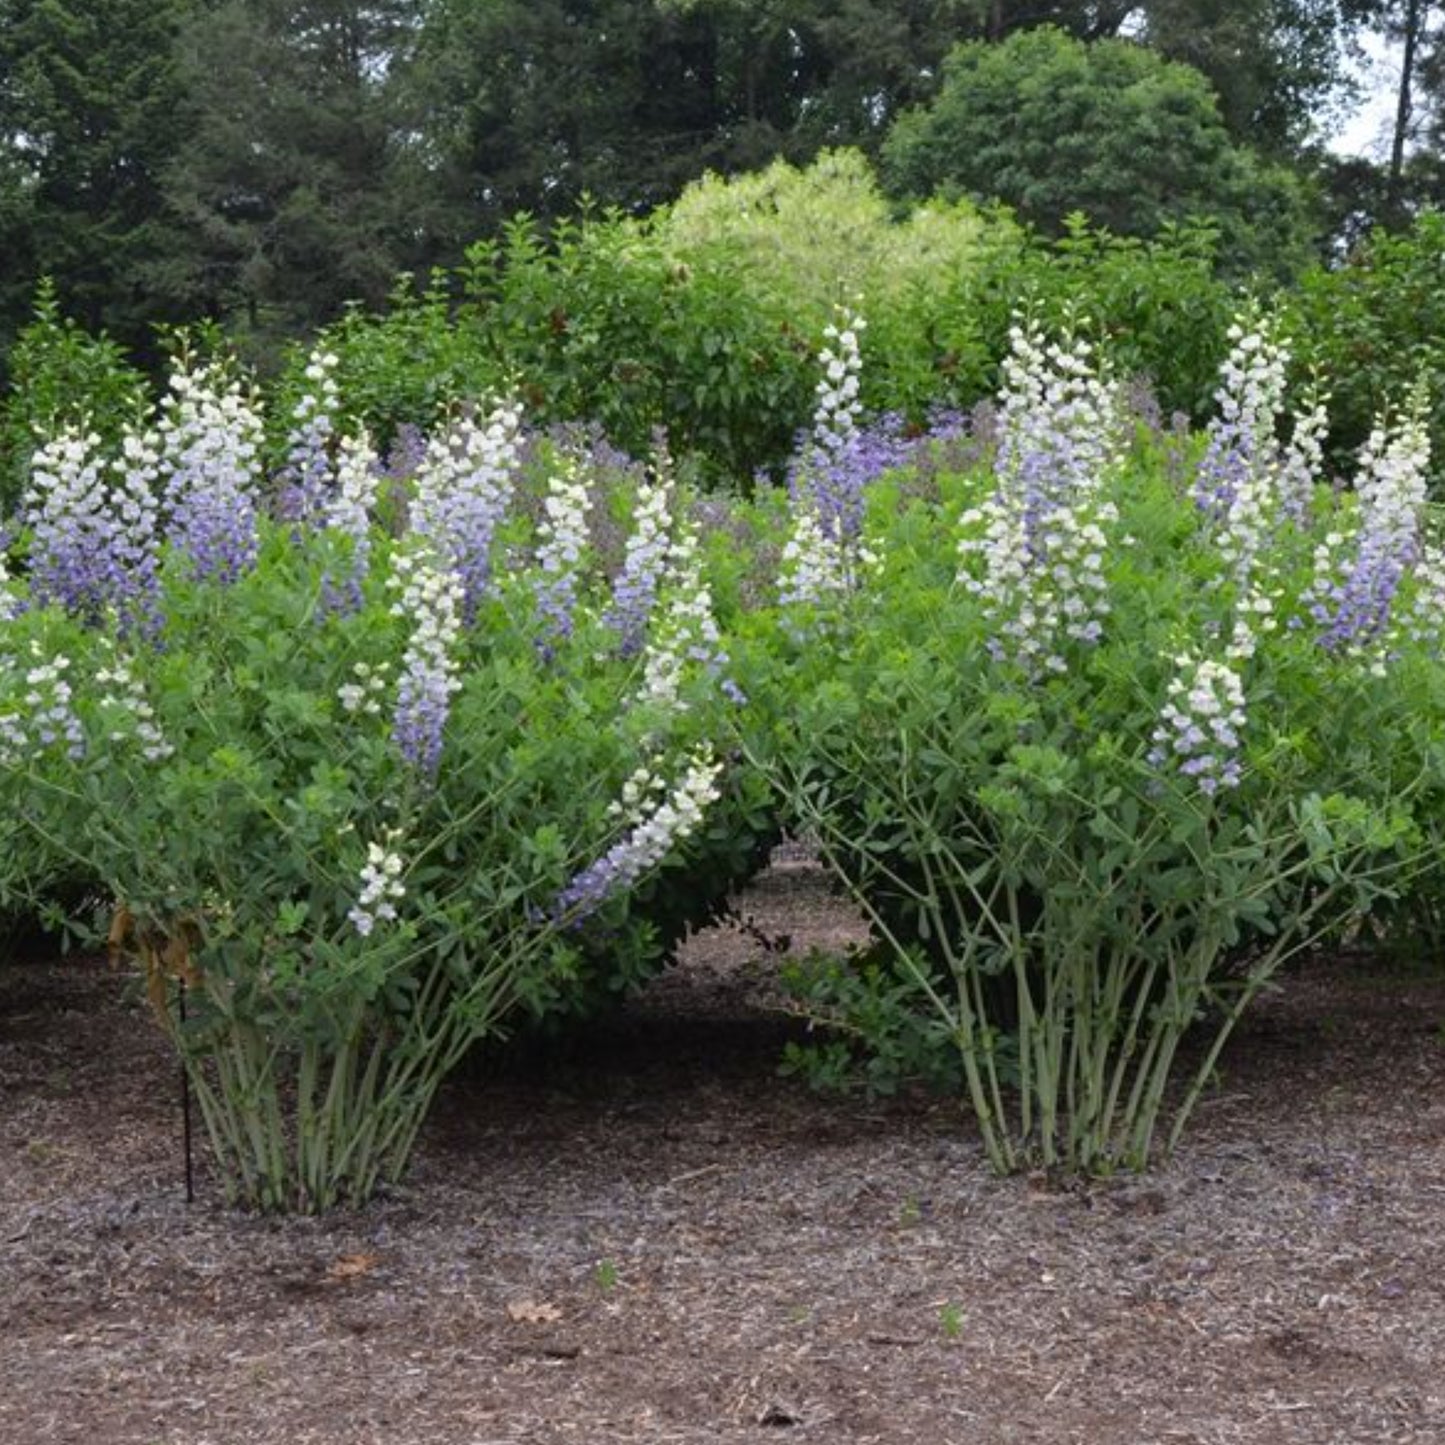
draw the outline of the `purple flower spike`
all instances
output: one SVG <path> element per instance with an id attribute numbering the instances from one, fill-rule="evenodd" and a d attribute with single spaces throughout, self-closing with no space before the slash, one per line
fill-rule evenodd
<path id="1" fill-rule="evenodd" d="M 1319 643 L 1331 652 L 1369 658 L 1374 669 L 1381 669 L 1395 646 L 1394 603 L 1402 582 L 1425 558 L 1423 531 L 1430 449 L 1424 393 L 1417 388 L 1406 414 L 1393 430 L 1379 422 L 1363 449 L 1361 475 L 1356 487 L 1360 520 L 1352 534 L 1331 532 L 1315 551 L 1315 576 L 1305 600 L 1308 613 L 1319 627 Z"/>
<path id="2" fill-rule="evenodd" d="M 624 787 L 622 803 L 614 805 L 614 812 L 632 826 L 606 853 L 576 875 L 557 896 L 552 915 L 575 926 L 597 911 L 609 898 L 628 889 L 659 864 L 702 823 L 707 807 L 721 795 L 717 780 L 723 768 L 706 745 L 691 757 L 686 772 L 670 791 L 662 779 L 645 768 L 638 770 Z"/>
<path id="3" fill-rule="evenodd" d="M 565 457 L 549 481 L 537 553 L 534 586 L 537 610 L 541 625 L 539 647 L 549 656 L 556 644 L 572 635 L 584 554 L 588 544 L 587 518 L 593 501 L 579 463 Z"/>
<path id="4" fill-rule="evenodd" d="M 519 458 L 520 409 L 513 403 L 502 402 L 481 422 L 472 417 L 459 418 L 445 434 L 429 443 L 414 478 L 415 491 L 411 514 L 412 532 L 427 541 L 461 580 L 464 594 L 464 614 L 469 624 L 492 587 L 492 545 L 514 496 Z"/>
<path id="5" fill-rule="evenodd" d="M 673 481 L 667 455 L 660 449 L 655 472 L 638 487 L 633 512 L 633 528 L 628 538 L 623 565 L 614 585 L 612 601 L 603 621 L 619 634 L 618 653 L 625 658 L 640 654 L 667 569 L 670 546 Z"/>
<path id="6" fill-rule="evenodd" d="M 159 466 L 155 436 L 130 427 L 125 432 L 121 458 L 111 461 L 101 456 L 98 436 L 71 428 L 36 451 L 23 509 L 33 533 L 31 560 L 31 596 L 40 603 L 53 602 L 94 625 L 113 614 L 123 629 L 153 633 L 159 629 L 156 480 Z"/>
<path id="7" fill-rule="evenodd" d="M 323 514 L 335 484 L 331 454 L 340 397 L 334 374 L 340 360 L 333 352 L 317 350 L 311 353 L 304 374 L 306 389 L 293 410 L 293 425 L 287 437 L 287 460 L 278 477 L 277 513 L 284 519 L 305 527 L 314 526 Z"/>
<path id="8" fill-rule="evenodd" d="M 212 366 L 195 372 L 179 371 L 173 374 L 158 429 L 162 437 L 161 474 L 168 517 L 167 538 L 178 551 L 188 557 L 193 575 L 199 580 L 229 584 L 254 565 L 258 549 L 257 521 L 261 468 L 262 423 L 259 413 L 236 380 L 227 380 L 220 368 Z"/>
<path id="9" fill-rule="evenodd" d="M 1078 339 L 1050 345 L 1035 327 L 1014 326 L 999 411 L 1000 439 L 995 464 L 996 492 L 961 518 L 959 584 L 980 598 L 985 616 L 995 628 L 988 650 L 996 660 L 1010 662 L 1035 675 L 1066 671 L 1066 644 L 1094 645 L 1103 635 L 1103 620 L 1110 610 L 1104 562 L 1117 513 L 1105 490 L 1122 452 L 1117 389 L 1096 370 L 1090 345 Z"/>

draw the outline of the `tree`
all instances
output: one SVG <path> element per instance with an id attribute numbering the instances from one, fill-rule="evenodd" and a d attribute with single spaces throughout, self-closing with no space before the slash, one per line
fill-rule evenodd
<path id="1" fill-rule="evenodd" d="M 1003 200 L 1024 220 L 1051 234 L 1060 234 L 1066 216 L 1079 210 L 1117 235 L 1149 236 L 1171 222 L 1209 215 L 1220 225 L 1224 260 L 1237 269 L 1302 261 L 1310 228 L 1301 185 L 1291 174 L 1230 141 L 1207 83 L 1199 73 L 1130 42 L 1111 40 L 1086 45 L 1053 28 L 1017 33 L 998 45 L 966 43 L 950 54 L 936 100 L 901 117 L 884 146 L 885 181 L 897 195 L 918 198 L 940 192 Z"/>
<path id="2" fill-rule="evenodd" d="M 897 111 L 931 93 L 938 66 L 952 42 L 979 29 L 974 0 L 435 0 L 428 14 L 413 75 L 447 170 L 454 215 L 471 220 L 473 234 L 522 208 L 544 217 L 567 213 L 582 195 L 637 211 L 671 199 L 707 169 L 730 175 L 780 158 L 806 163 L 824 147 L 855 146 L 874 153 Z"/>
<path id="3" fill-rule="evenodd" d="M 185 93 L 172 58 L 175 37 L 191 9 L 190 0 L 8 0 L 0 9 L 0 252 L 6 263 L 0 274 L 0 334 L 24 322 L 42 271 L 55 276 L 63 305 L 91 328 L 106 326 L 133 345 L 145 345 L 151 321 L 161 312 L 146 277 L 146 261 L 159 247 L 168 221 L 159 179 L 188 123 Z"/>
<path id="4" fill-rule="evenodd" d="M 1348 63 L 1350 47 L 1362 23 L 1377 11 L 1381 0 L 1145 0 L 1137 37 L 1168 59 L 1187 63 L 1207 76 L 1216 93 L 1224 125 L 1232 136 L 1274 155 L 1291 155 L 1322 136 L 1338 104 L 1351 98 L 1355 86 Z"/>
<path id="5" fill-rule="evenodd" d="M 419 123 L 395 101 L 419 22 L 420 0 L 224 0 L 199 12 L 180 36 L 178 66 L 197 118 L 165 175 L 165 193 L 179 224 L 152 272 L 165 292 L 191 311 L 226 316 L 266 335 L 311 327 L 334 316 L 348 300 L 380 304 L 399 270 L 429 260 L 426 140 Z"/>

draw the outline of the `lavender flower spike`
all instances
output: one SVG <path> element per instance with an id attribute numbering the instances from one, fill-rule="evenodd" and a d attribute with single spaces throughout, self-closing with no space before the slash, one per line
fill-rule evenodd
<path id="1" fill-rule="evenodd" d="M 1186 655 L 1176 658 L 1178 671 L 1168 687 L 1168 700 L 1161 711 L 1161 721 L 1151 737 L 1154 744 L 1148 759 L 1156 769 L 1172 768 L 1196 780 L 1200 791 L 1211 796 L 1221 788 L 1236 788 L 1241 780 L 1241 734 L 1246 722 L 1244 690 L 1239 674 L 1223 663 Z"/>
<path id="2" fill-rule="evenodd" d="M 985 618 L 992 624 L 991 655 L 1034 676 L 1067 671 L 1067 643 L 1090 645 L 1098 641 L 1111 608 L 1103 565 L 1118 512 L 1106 493 L 1120 456 L 1118 391 L 1096 366 L 1090 345 L 1080 339 L 1048 344 L 1034 327 L 1014 326 L 1000 407 L 1001 438 L 995 465 L 996 491 L 980 505 L 966 511 L 960 521 L 958 585 L 979 597 Z"/>
<path id="3" fill-rule="evenodd" d="M 257 521 L 261 466 L 262 420 L 252 398 L 217 365 L 192 372 L 181 369 L 173 374 L 158 429 L 162 439 L 160 468 L 168 517 L 167 537 L 174 547 L 188 557 L 194 575 L 200 580 L 230 583 L 253 565 L 258 551 Z"/>
<path id="4" fill-rule="evenodd" d="M 1209 443 L 1194 483 L 1194 500 L 1202 512 L 1217 519 L 1225 518 L 1240 504 L 1242 490 L 1270 491 L 1281 459 L 1277 430 L 1282 409 L 1290 350 L 1278 339 L 1272 322 L 1252 308 L 1238 316 L 1227 332 L 1232 347 L 1221 369 L 1221 384 L 1214 394 L 1219 410 L 1208 429 Z"/>
<path id="5" fill-rule="evenodd" d="M 549 481 L 537 554 L 536 601 L 542 628 L 538 646 L 548 655 L 555 644 L 571 635 L 582 568 L 582 559 L 588 543 L 587 521 L 592 502 L 591 493 L 577 461 L 565 457 Z"/>
<path id="6" fill-rule="evenodd" d="M 1373 669 L 1380 670 L 1390 649 L 1393 605 L 1402 580 L 1420 561 L 1430 453 L 1426 394 L 1417 386 L 1406 413 L 1394 428 L 1378 422 L 1363 450 L 1357 487 L 1359 519 L 1353 536 L 1332 532 L 1316 550 L 1314 579 L 1308 599 L 1310 613 L 1321 629 L 1320 642 L 1328 650 L 1361 657 L 1369 655 Z"/>
<path id="7" fill-rule="evenodd" d="M 46 657 L 37 641 L 31 641 L 28 667 L 0 654 L 0 766 L 19 767 L 60 746 L 73 761 L 84 756 L 86 744 L 84 732 L 73 705 L 73 693 L 67 676 L 71 662 L 65 655 Z"/>
<path id="8" fill-rule="evenodd" d="M 654 472 L 638 487 L 634 507 L 633 528 L 628 537 L 622 568 L 614 585 L 612 600 L 603 621 L 619 633 L 618 654 L 624 658 L 635 656 L 643 649 L 648 627 L 667 568 L 670 545 L 673 480 L 665 453 L 660 451 Z"/>
<path id="9" fill-rule="evenodd" d="M 117 466 L 102 455 L 97 435 L 72 427 L 41 445 L 33 456 L 22 512 L 33 533 L 30 558 L 32 596 L 40 603 L 53 602 L 89 622 L 97 623 L 114 610 L 128 623 L 149 612 L 155 581 L 155 500 L 149 484 L 154 476 L 154 455 L 138 432 L 127 430 L 125 460 Z"/>
<path id="10" fill-rule="evenodd" d="M 505 400 L 495 405 L 483 423 L 468 415 L 458 419 L 444 435 L 430 441 L 415 472 L 411 530 L 428 542 L 463 581 L 466 620 L 471 621 L 491 587 L 493 540 L 512 500 L 519 457 L 520 410 L 515 402 Z"/>
<path id="11" fill-rule="evenodd" d="M 332 607 L 360 607 L 362 586 L 368 573 L 371 544 L 371 519 L 381 479 L 379 460 L 367 434 L 363 431 L 355 436 L 343 436 L 338 449 L 335 492 L 325 501 L 323 515 L 326 528 L 347 541 L 350 553 L 350 571 L 343 585 L 327 578 L 328 599 Z"/>
<path id="12" fill-rule="evenodd" d="M 611 897 L 632 887 L 700 826 L 708 806 L 720 796 L 718 780 L 723 767 L 705 743 L 692 755 L 682 778 L 669 790 L 662 778 L 643 767 L 626 783 L 621 804 L 614 804 L 614 812 L 633 825 L 605 854 L 576 875 L 563 889 L 553 905 L 553 916 L 575 925 L 585 920 Z"/>
<path id="13" fill-rule="evenodd" d="M 340 359 L 330 351 L 318 349 L 311 352 L 304 373 L 306 386 L 292 413 L 293 424 L 287 436 L 287 460 L 279 475 L 278 513 L 285 519 L 308 527 L 323 515 L 334 484 L 331 449 L 336 426 L 335 417 L 339 407 L 339 392 L 334 375 Z"/>

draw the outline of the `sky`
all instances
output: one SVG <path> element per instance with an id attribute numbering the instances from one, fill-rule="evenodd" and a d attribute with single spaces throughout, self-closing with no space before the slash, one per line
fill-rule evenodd
<path id="1" fill-rule="evenodd" d="M 1398 83 L 1399 59 L 1397 52 L 1381 37 L 1367 34 L 1363 39 L 1364 56 L 1357 66 L 1357 72 L 1367 88 L 1367 98 L 1358 110 L 1328 142 L 1331 149 L 1343 156 L 1362 156 L 1377 160 L 1387 160 L 1397 100 L 1395 87 Z"/>

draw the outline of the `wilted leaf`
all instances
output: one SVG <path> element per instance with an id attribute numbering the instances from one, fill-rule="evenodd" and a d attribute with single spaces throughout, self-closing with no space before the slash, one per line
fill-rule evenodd
<path id="1" fill-rule="evenodd" d="M 328 1269 L 328 1278 L 339 1281 L 360 1277 L 370 1272 L 379 1263 L 379 1255 L 371 1252 L 359 1252 L 339 1256 Z"/>
<path id="2" fill-rule="evenodd" d="M 543 1324 L 556 1322 L 562 1318 L 562 1311 L 549 1303 L 524 1299 L 508 1302 L 507 1313 L 514 1322 L 528 1324 Z"/>

